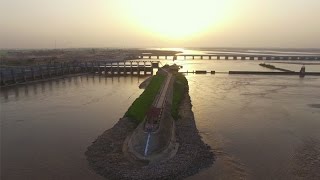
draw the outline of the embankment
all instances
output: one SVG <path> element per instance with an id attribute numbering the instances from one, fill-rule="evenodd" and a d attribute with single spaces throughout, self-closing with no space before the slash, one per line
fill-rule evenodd
<path id="1" fill-rule="evenodd" d="M 157 163 L 150 163 L 150 164 L 139 161 L 134 161 L 126 156 L 122 149 L 125 139 L 133 132 L 137 125 L 135 122 L 127 117 L 121 118 L 114 127 L 106 131 L 94 141 L 87 151 L 86 154 L 90 166 L 99 174 L 109 179 L 180 179 L 195 174 L 201 169 L 212 165 L 214 158 L 209 146 L 204 143 L 201 138 L 196 127 L 191 101 L 188 92 L 188 88 L 186 88 L 178 109 L 179 116 L 175 122 L 176 128 L 175 132 L 179 147 L 178 151 L 174 157 L 166 161 L 160 161 Z"/>

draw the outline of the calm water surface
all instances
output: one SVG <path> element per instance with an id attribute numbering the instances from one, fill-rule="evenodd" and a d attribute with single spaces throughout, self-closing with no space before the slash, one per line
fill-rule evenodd
<path id="1" fill-rule="evenodd" d="M 293 179 L 298 178 L 311 179 L 310 174 L 320 178 L 319 172 L 320 162 L 320 92 L 320 77 L 306 77 L 302 79 L 295 76 L 257 76 L 217 74 L 215 75 L 187 75 L 197 126 L 205 143 L 210 144 L 217 157 L 213 166 L 188 179 Z M 143 91 L 137 88 L 143 78 L 130 77 L 112 78 L 82 76 L 28 85 L 1 91 L 1 179 L 103 179 L 88 169 L 84 153 L 89 145 L 104 131 L 112 127 L 125 112 L 130 105 Z M 263 61 L 201 60 L 179 60 L 173 62 L 183 66 L 182 71 L 202 70 L 222 72 L 233 70 L 267 71 L 271 70 L 258 66 Z M 299 70 L 302 65 L 290 64 L 283 65 L 292 70 Z M 320 71 L 320 65 L 307 65 L 307 70 Z M 161 60 L 161 64 L 173 64 L 172 60 Z"/>
<path id="2" fill-rule="evenodd" d="M 136 77 L 107 78 L 101 77 L 81 76 L 39 83 L 13 88 L 6 90 L 1 90 L 1 179 L 6 180 L 41 180 L 45 179 L 64 180 L 68 179 L 91 180 L 99 180 L 104 179 L 89 170 L 84 153 L 89 145 L 104 131 L 112 127 L 125 112 L 130 105 L 143 92 L 137 86 L 144 80 Z"/>
<path id="3" fill-rule="evenodd" d="M 210 145 L 218 158 L 212 167 L 188 179 L 300 179 L 320 179 L 320 92 L 320 77 L 308 77 L 303 79 L 291 76 L 245 76 L 223 75 L 187 75 L 190 87 L 190 93 L 197 126 L 205 142 Z"/>

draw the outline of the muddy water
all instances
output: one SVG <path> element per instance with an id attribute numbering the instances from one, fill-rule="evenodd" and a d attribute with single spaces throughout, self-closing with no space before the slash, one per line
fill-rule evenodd
<path id="1" fill-rule="evenodd" d="M 66 180 L 64 179 L 95 180 L 99 180 L 103 178 L 89 170 L 84 153 L 89 145 L 104 131 L 112 127 L 125 112 L 130 105 L 142 92 L 138 87 L 144 78 L 131 77 L 111 78 L 85 76 L 81 76 L 39 83 L 13 88 L 6 90 L 1 90 L 1 179 L 6 180 L 15 180 L 28 179 L 32 180 L 53 179 Z"/>
<path id="2" fill-rule="evenodd" d="M 197 126 L 205 142 L 211 146 L 217 157 L 216 163 L 211 167 L 188 179 L 320 179 L 320 130 L 320 77 L 310 77 L 301 78 L 294 76 L 254 76 L 218 74 L 214 75 L 187 75 L 190 86 L 190 95 L 192 100 Z M 84 153 L 91 142 L 104 131 L 112 127 L 124 113 L 133 101 L 143 91 L 138 89 L 139 82 L 144 80 L 133 77 L 110 78 L 86 76 L 82 76 L 28 85 L 1 91 L 1 180 L 28 179 L 103 179 L 88 169 Z M 232 70 L 269 70 L 259 66 L 260 61 L 252 61 L 178 60 L 174 62 L 184 66 L 182 70 L 214 70 L 224 72 Z M 312 68 L 316 71 L 320 71 L 319 65 L 307 65 L 307 70 Z M 299 69 L 297 65 L 286 64 L 285 68 Z M 162 64 L 173 62 L 162 60 Z"/>
<path id="3" fill-rule="evenodd" d="M 309 77 L 302 79 L 298 77 L 280 76 L 260 76 L 206 75 L 188 75 L 191 97 L 197 126 L 205 142 L 211 145 L 217 157 L 215 164 L 211 167 L 188 179 L 300 179 L 320 179 L 320 94 L 320 77 Z"/>

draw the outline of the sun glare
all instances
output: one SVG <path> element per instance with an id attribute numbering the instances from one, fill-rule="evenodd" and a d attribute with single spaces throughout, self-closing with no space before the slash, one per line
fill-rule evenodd
<path id="1" fill-rule="evenodd" d="M 131 0 L 129 4 L 129 9 L 134 18 L 133 18 L 143 29 L 156 34 L 162 36 L 172 39 L 179 39 L 196 35 L 203 33 L 210 28 L 217 26 L 223 19 L 226 15 L 227 1 L 219 0 L 148 0 L 138 0 L 140 1 Z"/>

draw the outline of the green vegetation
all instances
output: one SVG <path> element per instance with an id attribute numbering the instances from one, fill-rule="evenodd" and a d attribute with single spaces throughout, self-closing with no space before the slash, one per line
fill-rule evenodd
<path id="1" fill-rule="evenodd" d="M 172 116 L 176 121 L 179 117 L 179 116 L 178 112 L 180 104 L 183 98 L 185 92 L 188 87 L 188 82 L 186 78 L 183 74 L 179 73 L 175 74 L 175 81 L 173 89 L 173 94 L 172 107 L 171 112 Z"/>
<path id="2" fill-rule="evenodd" d="M 146 88 L 144 92 L 140 95 L 140 97 L 135 100 L 126 113 L 125 116 L 132 118 L 137 124 L 143 121 L 144 118 L 147 112 L 151 106 L 162 84 L 165 79 L 165 76 L 163 75 L 157 75 L 153 77 L 150 83 Z"/>

